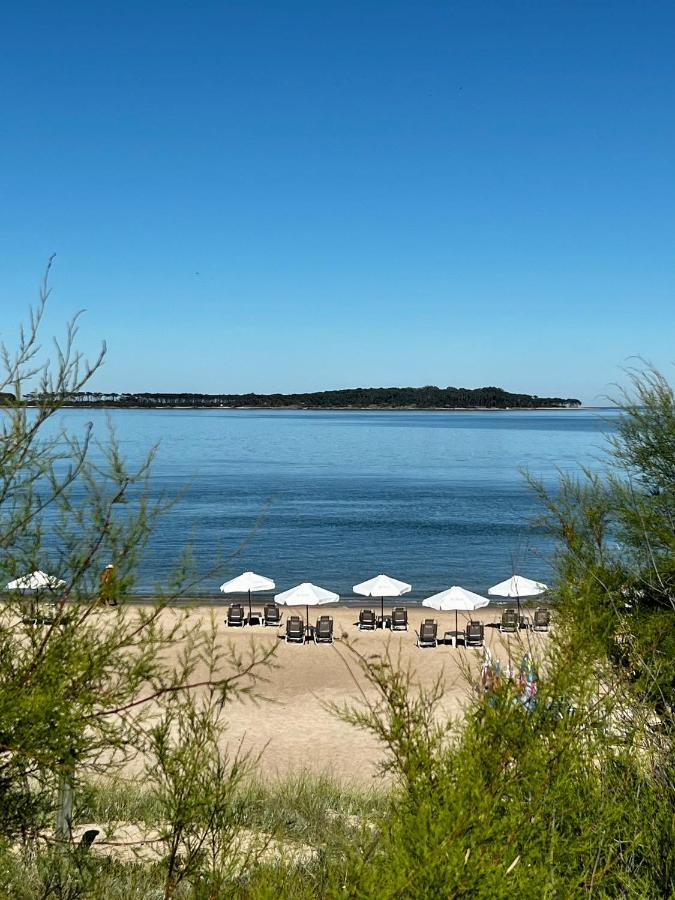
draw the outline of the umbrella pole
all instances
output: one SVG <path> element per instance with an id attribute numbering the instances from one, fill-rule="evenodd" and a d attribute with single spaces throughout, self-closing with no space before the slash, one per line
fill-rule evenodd
<path id="1" fill-rule="evenodd" d="M 382 595 L 381 600 L 381 626 L 383 630 L 384 628 L 384 599 Z"/>
<path id="2" fill-rule="evenodd" d="M 458 636 L 458 614 L 457 610 L 455 610 L 456 618 L 456 640 Z"/>
<path id="3" fill-rule="evenodd" d="M 248 593 L 249 617 L 248 624 L 251 625 L 252 608 L 251 603 L 251 591 L 249 588 Z"/>

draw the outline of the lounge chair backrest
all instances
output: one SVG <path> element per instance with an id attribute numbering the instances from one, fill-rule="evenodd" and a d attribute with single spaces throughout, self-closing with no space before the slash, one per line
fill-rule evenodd
<path id="1" fill-rule="evenodd" d="M 547 627 L 550 623 L 550 610 L 542 608 L 536 608 L 534 615 L 534 625 L 536 626 Z"/>
<path id="2" fill-rule="evenodd" d="M 359 622 L 363 624 L 375 624 L 375 613 L 371 610 L 361 610 L 359 614 Z"/>
<path id="3" fill-rule="evenodd" d="M 320 638 L 328 638 L 332 636 L 333 628 L 333 620 L 328 616 L 321 616 L 316 623 L 316 635 Z"/>
<path id="4" fill-rule="evenodd" d="M 243 619 L 244 615 L 244 611 L 242 606 L 238 604 L 234 604 L 229 607 L 228 612 L 228 619 L 232 620 L 236 620 Z"/>
<path id="5" fill-rule="evenodd" d="M 420 633 L 421 640 L 435 640 L 437 633 L 437 625 L 435 621 L 431 619 L 427 619 L 422 622 Z"/>
<path id="6" fill-rule="evenodd" d="M 266 622 L 280 622 L 281 618 L 280 611 L 278 607 L 274 604 L 267 604 L 264 608 L 264 617 Z"/>
<path id="7" fill-rule="evenodd" d="M 407 625 L 407 610 L 404 608 L 395 608 L 392 612 L 392 624 L 397 625 Z"/>
<path id="8" fill-rule="evenodd" d="M 466 635 L 468 640 L 482 640 L 484 635 L 484 627 L 481 622 L 473 621 L 467 626 Z"/>
<path id="9" fill-rule="evenodd" d="M 297 616 L 292 616 L 287 619 L 287 627 L 286 629 L 287 635 L 294 636 L 302 636 L 304 633 L 304 622 Z"/>

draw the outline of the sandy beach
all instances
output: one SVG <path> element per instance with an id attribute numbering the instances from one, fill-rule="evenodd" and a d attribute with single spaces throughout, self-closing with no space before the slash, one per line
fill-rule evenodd
<path id="1" fill-rule="evenodd" d="M 229 722 L 227 741 L 233 748 L 241 743 L 243 748 L 261 756 L 260 769 L 266 779 L 281 778 L 304 772 L 330 775 L 346 782 L 373 783 L 383 751 L 369 735 L 342 721 L 326 708 L 327 703 L 354 705 L 375 694 L 367 688 L 348 644 L 361 654 L 381 656 L 386 652 L 404 668 L 409 668 L 416 684 L 431 686 L 440 675 L 444 681 L 443 711 L 459 716 L 472 688 L 465 675 L 467 663 L 477 675 L 483 658 L 483 650 L 440 645 L 436 648 L 417 648 L 415 635 L 423 618 L 432 617 L 437 621 L 439 634 L 455 629 L 455 614 L 411 608 L 408 632 L 358 631 L 358 609 L 343 607 L 310 609 L 310 623 L 315 622 L 319 611 L 329 613 L 334 619 L 336 640 L 333 645 L 287 644 L 283 639 L 286 608 L 281 629 L 260 626 L 228 627 L 224 622 L 226 606 L 213 607 L 195 607 L 190 615 L 205 622 L 216 610 L 223 647 L 229 643 L 240 652 L 245 652 L 251 642 L 263 647 L 276 646 L 275 665 L 258 688 L 261 700 L 246 698 L 229 703 L 227 715 Z M 491 624 L 500 621 L 501 609 L 481 610 L 480 618 L 485 624 L 485 641 L 494 657 L 506 664 L 510 656 L 517 667 L 526 649 L 537 654 L 549 636 L 527 630 L 504 636 Z M 304 615 L 304 608 L 291 611 Z"/>

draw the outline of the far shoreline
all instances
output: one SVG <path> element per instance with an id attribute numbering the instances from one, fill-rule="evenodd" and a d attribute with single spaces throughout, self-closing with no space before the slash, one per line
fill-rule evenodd
<path id="1" fill-rule="evenodd" d="M 598 411 L 616 408 L 611 406 L 574 406 L 500 407 L 451 407 L 391 406 L 366 406 L 362 407 L 350 406 L 341 407 L 335 406 L 328 407 L 316 406 L 266 406 L 260 405 L 246 406 L 178 405 L 152 405 L 77 403 L 75 404 L 60 404 L 57 409 L 81 409 L 130 410 L 153 411 L 181 410 L 190 411 L 200 410 L 210 412 L 264 411 L 295 412 L 307 411 L 316 412 L 455 412 L 461 413 L 482 412 L 498 413 L 503 412 L 563 412 Z M 22 408 L 40 408 L 40 404 L 28 403 L 21 404 Z M 17 408 L 7 404 L 5 408 Z"/>

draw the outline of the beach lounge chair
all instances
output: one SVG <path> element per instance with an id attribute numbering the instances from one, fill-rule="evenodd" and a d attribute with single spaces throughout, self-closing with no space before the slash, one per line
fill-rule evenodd
<path id="1" fill-rule="evenodd" d="M 534 618 L 532 627 L 534 631 L 548 631 L 550 624 L 550 610 L 543 608 L 537 608 L 534 613 Z"/>
<path id="2" fill-rule="evenodd" d="M 263 611 L 263 622 L 264 626 L 279 626 L 281 622 L 281 612 L 278 606 L 270 603 L 265 605 Z"/>
<path id="3" fill-rule="evenodd" d="M 507 632 L 516 632 L 519 626 L 518 617 L 515 609 L 506 609 L 502 615 L 500 630 L 502 633 Z"/>
<path id="4" fill-rule="evenodd" d="M 426 619 L 421 624 L 417 642 L 417 647 L 437 647 L 437 623 L 432 619 Z"/>
<path id="5" fill-rule="evenodd" d="M 359 624 L 358 626 L 360 630 L 374 630 L 376 627 L 376 617 L 374 611 L 369 609 L 367 610 L 361 610 L 359 614 Z"/>
<path id="6" fill-rule="evenodd" d="M 315 643 L 333 643 L 333 620 L 330 616 L 324 615 L 317 620 L 314 632 L 314 639 Z"/>
<path id="7" fill-rule="evenodd" d="M 479 621 L 472 620 L 467 626 L 465 636 L 465 647 L 482 647 L 484 642 L 484 625 Z"/>
<path id="8" fill-rule="evenodd" d="M 305 637 L 305 628 L 303 620 L 298 616 L 292 615 L 287 620 L 286 633 L 285 638 L 286 642 L 295 642 L 304 643 Z"/>
<path id="9" fill-rule="evenodd" d="M 403 630 L 407 631 L 408 627 L 408 622 L 407 609 L 400 607 L 393 609 L 391 616 L 391 631 Z"/>
<path id="10" fill-rule="evenodd" d="M 232 626 L 243 627 L 245 618 L 243 606 L 237 604 L 233 604 L 228 608 L 227 621 L 228 626 Z"/>

